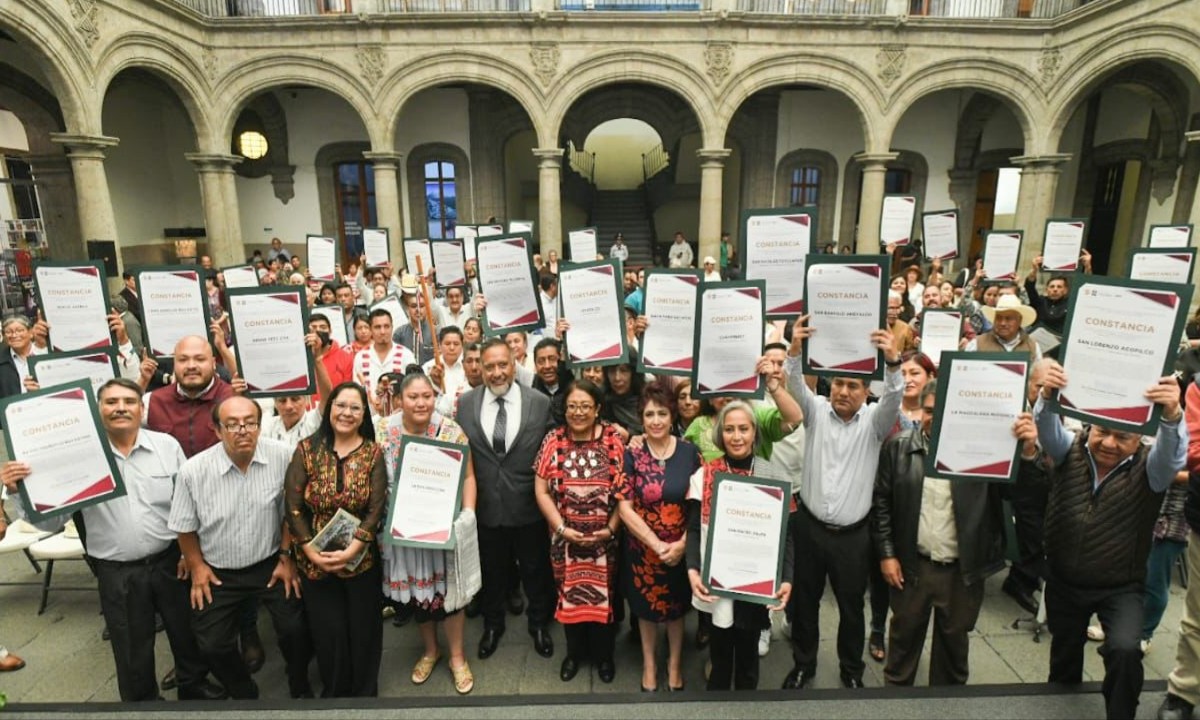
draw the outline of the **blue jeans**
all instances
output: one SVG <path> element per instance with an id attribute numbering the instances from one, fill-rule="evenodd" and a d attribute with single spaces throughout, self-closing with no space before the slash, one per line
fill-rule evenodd
<path id="1" fill-rule="evenodd" d="M 1160 622 L 1168 603 L 1171 580 L 1171 573 L 1177 560 L 1187 548 L 1187 543 L 1170 540 L 1155 540 L 1148 558 L 1144 592 L 1144 614 L 1142 639 L 1150 640 Z"/>

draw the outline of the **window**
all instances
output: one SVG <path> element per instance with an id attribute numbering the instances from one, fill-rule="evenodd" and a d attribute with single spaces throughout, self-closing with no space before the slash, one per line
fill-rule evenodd
<path id="1" fill-rule="evenodd" d="M 31 165 L 23 160 L 11 157 L 5 157 L 6 172 L 0 176 L 0 187 L 6 186 L 11 198 L 13 217 L 17 219 L 37 219 L 41 217 L 37 194 L 33 180 Z"/>
<path id="2" fill-rule="evenodd" d="M 376 226 L 377 220 L 373 166 L 367 161 L 338 163 L 334 166 L 335 184 L 337 197 L 338 221 L 343 252 L 341 257 L 344 263 L 363 254 L 362 228 Z"/>
<path id="3" fill-rule="evenodd" d="M 804 166 L 795 168 L 792 172 L 789 197 L 790 206 L 817 206 L 820 195 L 820 187 L 821 173 L 820 169 L 814 166 Z"/>
<path id="4" fill-rule="evenodd" d="M 440 160 L 436 160 L 424 163 L 424 173 L 426 216 L 429 238 L 453 238 L 457 217 L 457 201 L 454 163 Z"/>
<path id="5" fill-rule="evenodd" d="M 912 188 L 913 174 L 911 170 L 899 168 L 888 168 L 885 175 L 885 194 L 905 194 L 910 193 Z"/>

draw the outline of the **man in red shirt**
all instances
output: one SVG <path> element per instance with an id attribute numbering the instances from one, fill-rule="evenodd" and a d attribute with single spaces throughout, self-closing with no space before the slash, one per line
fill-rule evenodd
<path id="1" fill-rule="evenodd" d="M 353 380 L 353 355 L 345 350 L 338 342 L 330 337 L 331 327 L 327 316 L 315 314 L 310 317 L 309 324 L 309 332 L 317 334 L 328 348 L 319 359 L 327 371 L 331 388 L 336 387 L 342 383 Z M 319 393 L 313 399 L 320 401 Z"/>

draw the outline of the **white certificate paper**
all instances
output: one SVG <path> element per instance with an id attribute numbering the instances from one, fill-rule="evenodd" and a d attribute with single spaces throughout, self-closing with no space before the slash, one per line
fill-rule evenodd
<path id="1" fill-rule="evenodd" d="M 1190 248 L 1177 249 L 1137 250 L 1131 253 L 1129 276 L 1133 280 L 1187 284 L 1191 284 L 1195 255 L 1195 251 Z"/>
<path id="2" fill-rule="evenodd" d="M 68 351 L 109 346 L 114 342 L 109 331 L 107 316 L 109 307 L 104 275 L 98 264 L 83 263 L 71 265 L 56 263 L 38 263 L 34 270 L 39 306 L 50 328 L 50 349 L 56 351 Z"/>
<path id="3" fill-rule="evenodd" d="M 542 327 L 544 322 L 532 266 L 529 241 L 523 237 L 503 237 L 498 239 L 476 240 L 478 266 L 477 270 L 481 291 L 487 299 L 487 306 L 484 312 L 484 330 L 490 335 L 503 334 L 511 330 L 524 330 Z"/>
<path id="4" fill-rule="evenodd" d="M 1024 407 L 1028 361 L 1027 352 L 1020 355 L 955 352 L 945 354 L 939 372 L 937 406 L 930 450 L 926 460 L 926 475 L 946 479 L 1010 481 L 1014 478 L 1018 439 L 1012 434 L 1012 426 Z"/>
<path id="5" fill-rule="evenodd" d="M 956 210 L 946 210 L 926 213 L 922 217 L 922 226 L 923 246 L 926 258 L 945 260 L 957 257 L 959 241 L 958 234 L 958 214 Z"/>
<path id="6" fill-rule="evenodd" d="M 431 240 L 430 249 L 433 266 L 436 270 L 436 277 L 437 283 L 440 287 L 461 286 L 466 284 L 464 241 L 460 239 Z"/>
<path id="7" fill-rule="evenodd" d="M 312 393 L 315 389 L 312 360 L 304 339 L 307 332 L 303 290 L 263 288 L 230 291 L 228 296 L 232 329 L 240 376 L 245 379 L 250 397 L 273 397 L 278 395 Z"/>
<path id="8" fill-rule="evenodd" d="M 640 371 L 663 375 L 690 375 L 694 364 L 693 343 L 696 326 L 697 294 L 701 276 L 698 271 L 669 272 L 662 270 L 649 270 L 645 278 L 644 313 L 647 319 L 647 327 L 641 339 L 639 353 Z"/>
<path id="9" fill-rule="evenodd" d="M 387 228 L 363 228 L 362 233 L 365 261 L 366 267 L 378 267 L 390 263 L 389 232 Z"/>
<path id="10" fill-rule="evenodd" d="M 984 259 L 984 269 L 987 281 L 1015 280 L 1019 259 L 1022 236 L 1021 231 L 990 231 L 985 236 Z"/>
<path id="11" fill-rule="evenodd" d="M 256 269 L 251 265 L 241 265 L 223 268 L 221 271 L 225 284 L 226 289 L 254 288 L 259 286 L 259 278 Z"/>
<path id="12" fill-rule="evenodd" d="M 409 323 L 407 311 L 401 299 L 395 294 L 389 294 L 379 301 L 370 305 L 367 309 L 372 312 L 377 309 L 383 309 L 387 311 L 392 319 L 393 329 L 398 328 L 402 325 Z"/>
<path id="13" fill-rule="evenodd" d="M 899 195 L 889 195 L 884 197 L 882 207 L 880 234 L 880 240 L 881 246 L 892 245 L 905 245 L 910 244 L 916 209 L 916 200 L 915 196 Z"/>
<path id="14" fill-rule="evenodd" d="M 1191 299 L 1192 287 L 1101 278 L 1089 276 L 1072 298 L 1059 355 L 1069 383 L 1057 395 L 1057 402 L 1065 414 L 1123 429 L 1152 433 L 1156 426 L 1156 406 L 1144 398 L 1144 392 L 1163 376 L 1174 357 L 1177 340 L 1181 335 L 1182 318 Z"/>
<path id="15" fill-rule="evenodd" d="M 467 447 L 415 437 L 405 436 L 402 441 L 396 467 L 391 474 L 396 478 L 390 492 L 391 506 L 383 539 L 390 544 L 429 548 L 449 548 L 454 546 L 453 525 L 461 505 L 461 488 L 467 460 Z"/>
<path id="16" fill-rule="evenodd" d="M 405 238 L 402 243 L 405 256 L 406 267 L 409 273 L 416 275 L 420 267 L 420 274 L 427 274 L 434 264 L 430 248 L 430 240 L 421 238 Z"/>
<path id="17" fill-rule="evenodd" d="M 1049 220 L 1046 225 L 1042 255 L 1042 269 L 1048 271 L 1070 272 L 1078 269 L 1080 252 L 1083 246 L 1086 221 L 1081 219 L 1070 220 Z"/>
<path id="18" fill-rule="evenodd" d="M 791 318 L 802 314 L 804 307 L 804 284 L 796 280 L 803 277 L 812 241 L 812 234 L 815 224 L 815 216 L 809 212 L 749 211 L 743 216 L 744 242 L 742 256 L 746 280 L 765 280 L 767 316 L 771 318 Z"/>
<path id="19" fill-rule="evenodd" d="M 806 303 L 810 326 L 815 331 L 804 343 L 803 362 L 806 370 L 816 374 L 836 374 L 875 377 L 882 374 L 881 351 L 872 343 L 871 333 L 885 326 L 883 281 L 886 275 L 881 262 L 886 262 L 886 257 L 870 261 L 826 261 L 822 255 L 822 260 L 810 264 L 807 273 Z"/>
<path id="20" fill-rule="evenodd" d="M 173 355 L 175 346 L 180 339 L 190 336 L 208 337 L 207 298 L 198 270 L 163 267 L 138 269 L 134 271 L 138 288 L 138 294 L 142 302 L 147 345 L 151 353 L 158 357 Z"/>
<path id="21" fill-rule="evenodd" d="M 628 358 L 618 262 L 609 260 L 560 267 L 559 282 L 559 295 L 562 311 L 561 317 L 569 321 L 571 326 L 566 334 L 565 345 L 570 364 L 579 367 L 622 363 Z"/>
<path id="22" fill-rule="evenodd" d="M 313 279 L 331 283 L 336 277 L 336 239 L 329 237 L 308 235 L 306 241 L 308 260 L 308 271 Z"/>
<path id="23" fill-rule="evenodd" d="M 476 260 L 474 239 L 479 235 L 476 226 L 470 225 L 456 225 L 454 229 L 454 237 L 460 239 L 464 240 L 464 245 L 465 257 L 468 262 Z"/>
<path id="24" fill-rule="evenodd" d="M 55 353 L 44 355 L 29 355 L 30 374 L 43 389 L 82 380 L 88 381 L 94 394 L 105 382 L 118 376 L 117 349 L 112 346 L 99 350 L 82 350 L 64 353 Z"/>
<path id="25" fill-rule="evenodd" d="M 942 353 L 957 351 L 962 333 L 963 320 L 962 311 L 951 309 L 925 309 L 921 315 L 920 330 L 920 351 L 928 357 L 935 366 L 939 366 Z"/>
<path id="26" fill-rule="evenodd" d="M 1188 225 L 1169 226 L 1165 225 L 1152 226 L 1148 238 L 1148 248 L 1176 248 L 1189 247 L 1191 242 L 1192 226 Z"/>
<path id="27" fill-rule="evenodd" d="M 597 229 L 593 227 L 578 229 L 568 231 L 568 241 L 569 259 L 575 263 L 581 263 L 594 261 L 598 253 L 597 246 Z"/>
<path id="28" fill-rule="evenodd" d="M 337 305 L 325 305 L 312 308 L 311 315 L 324 317 L 329 321 L 331 338 L 342 346 L 345 346 L 349 344 L 346 328 L 346 324 L 341 306 Z"/>
<path id="29" fill-rule="evenodd" d="M 96 401 L 87 382 L 82 380 L 69 385 L 11 397 L 4 402 L 1 411 L 10 458 L 30 466 L 32 472 L 18 485 L 27 515 L 34 520 L 70 513 L 85 506 L 126 495 L 124 485 L 114 465 L 109 447 L 99 422 Z"/>
<path id="30" fill-rule="evenodd" d="M 763 350 L 765 315 L 764 310 L 765 294 L 764 283 L 760 280 L 702 284 L 699 293 L 696 337 L 693 347 L 695 362 L 692 375 L 694 395 L 704 397 L 723 395 L 743 397 L 761 397 L 763 388 L 760 376 L 757 372 L 757 362 Z"/>
<path id="31" fill-rule="evenodd" d="M 774 605 L 779 587 L 791 490 L 781 483 L 753 477 L 719 473 L 714 479 L 713 498 L 702 573 L 703 582 L 716 594 L 741 600 Z"/>
<path id="32" fill-rule="evenodd" d="M 534 231 L 535 223 L 534 221 L 524 220 L 511 220 L 508 222 L 507 233 L 509 234 L 528 233 L 532 235 Z"/>

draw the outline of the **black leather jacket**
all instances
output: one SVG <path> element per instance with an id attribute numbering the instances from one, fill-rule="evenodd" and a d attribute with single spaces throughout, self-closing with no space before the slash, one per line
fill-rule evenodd
<path id="1" fill-rule="evenodd" d="M 925 458 L 928 448 L 927 439 L 920 429 L 906 430 L 886 441 L 881 450 L 872 503 L 871 532 L 880 558 L 898 558 L 907 581 L 916 566 L 918 557 L 917 538 L 925 473 Z M 1008 489 L 1001 483 L 953 481 L 951 489 L 957 534 L 959 568 L 966 585 L 975 584 L 1005 567 L 1005 532 L 1002 501 Z M 1041 471 L 1037 461 L 1020 460 L 1017 482 L 1036 482 L 1035 475 Z"/>

